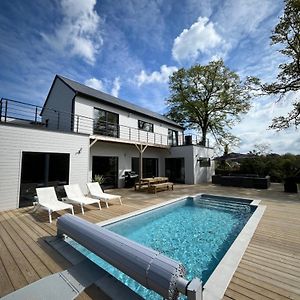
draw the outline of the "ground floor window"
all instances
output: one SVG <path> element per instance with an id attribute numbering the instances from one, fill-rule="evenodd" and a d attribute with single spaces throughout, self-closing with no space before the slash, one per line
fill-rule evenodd
<path id="1" fill-rule="evenodd" d="M 185 169 L 184 158 L 166 158 L 165 161 L 165 173 L 166 177 L 168 177 L 171 182 L 180 183 L 185 183 Z"/>
<path id="2" fill-rule="evenodd" d="M 156 158 L 143 158 L 143 178 L 155 177 L 158 176 L 158 159 Z M 137 172 L 135 173 L 139 174 L 139 158 L 133 157 L 132 160 L 132 171 Z"/>
<path id="3" fill-rule="evenodd" d="M 23 152 L 22 155 L 21 178 L 20 193 L 20 197 L 19 206 L 22 207 L 27 206 L 31 206 L 33 201 L 36 194 L 36 188 L 41 187 L 54 186 L 59 196 L 61 192 L 64 195 L 63 186 L 69 183 L 69 173 L 70 155 L 62 153 L 52 153 L 30 152 Z"/>
<path id="4" fill-rule="evenodd" d="M 93 156 L 92 165 L 92 175 L 94 179 L 95 175 L 99 175 L 104 177 L 104 181 L 101 185 L 104 189 L 113 188 L 117 188 L 118 186 L 118 157 L 100 156 Z"/>

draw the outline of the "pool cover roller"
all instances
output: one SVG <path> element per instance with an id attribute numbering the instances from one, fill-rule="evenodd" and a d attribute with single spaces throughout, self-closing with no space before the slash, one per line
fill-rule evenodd
<path id="1" fill-rule="evenodd" d="M 132 278 L 147 288 L 155 291 L 166 299 L 177 299 L 178 295 L 178 290 L 185 294 L 189 282 L 182 277 L 185 275 L 185 270 L 182 264 L 152 249 L 139 244 L 115 233 L 107 229 L 91 223 L 78 217 L 67 214 L 58 219 L 57 224 L 57 233 L 59 237 L 65 234 L 118 269 Z"/>

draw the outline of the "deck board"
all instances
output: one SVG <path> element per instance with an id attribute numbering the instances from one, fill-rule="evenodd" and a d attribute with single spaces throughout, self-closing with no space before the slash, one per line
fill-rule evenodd
<path id="1" fill-rule="evenodd" d="M 262 204 L 268 206 L 245 253 L 224 295 L 224 299 L 300 299 L 300 196 L 296 194 L 286 194 L 281 191 L 282 187 L 278 185 L 272 186 L 270 190 L 241 189 L 228 187 L 220 187 L 212 185 L 176 185 L 173 192 L 168 191 L 155 194 L 151 194 L 125 189 L 114 190 L 113 193 L 122 195 L 124 205 L 120 206 L 117 201 L 107 209 L 103 203 L 101 212 L 95 205 L 87 206 L 83 216 L 79 206 L 75 206 L 75 215 L 94 223 L 99 222 L 185 195 L 200 193 L 222 194 L 262 200 Z M 53 223 L 49 225 L 47 212 L 39 211 L 34 213 L 32 207 L 27 207 L 0 213 L 0 297 L 48 275 L 68 268 L 70 264 L 46 242 L 46 238 L 56 234 L 56 221 L 58 216 L 63 215 L 64 211 L 53 214 Z M 79 299 L 109 299 L 93 285 L 77 298 Z"/>

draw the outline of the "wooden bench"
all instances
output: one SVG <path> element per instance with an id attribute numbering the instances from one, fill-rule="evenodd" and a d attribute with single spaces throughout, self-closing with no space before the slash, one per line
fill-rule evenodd
<path id="1" fill-rule="evenodd" d="M 139 191 L 141 188 L 145 186 L 146 187 L 148 188 L 149 187 L 149 183 L 147 182 L 138 182 L 136 183 L 135 184 L 135 189 L 136 191 L 138 187 Z"/>
<path id="2" fill-rule="evenodd" d="M 171 182 L 164 182 L 166 183 L 162 183 L 154 184 L 150 185 L 149 189 L 147 190 L 150 192 L 156 193 L 158 191 L 168 190 L 172 189 L 173 191 L 174 187 L 174 184 Z"/>

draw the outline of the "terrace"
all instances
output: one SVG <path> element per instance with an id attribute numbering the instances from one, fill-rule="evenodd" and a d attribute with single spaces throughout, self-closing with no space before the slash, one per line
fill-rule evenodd
<path id="1" fill-rule="evenodd" d="M 94 223 L 99 222 L 175 198 L 186 195 L 201 193 L 228 195 L 262 200 L 262 204 L 268 206 L 244 255 L 226 291 L 224 299 L 300 299 L 300 238 L 299 234 L 300 230 L 300 197 L 296 194 L 284 194 L 281 184 L 273 184 L 269 190 L 244 189 L 231 187 L 222 187 L 211 185 L 175 185 L 173 193 L 148 194 L 135 192 L 130 189 L 118 189 L 113 192 L 122 195 L 124 206 L 113 205 L 108 209 L 104 208 L 100 211 L 92 207 L 82 216 L 77 206 L 75 211 L 76 215 Z M 69 267 L 70 263 L 47 244 L 46 239 L 56 234 L 56 221 L 57 215 L 54 214 L 54 223 L 49 225 L 47 213 L 40 212 L 32 214 L 32 207 L 0 212 L 0 297 L 29 284 L 52 273 L 58 272 Z M 108 299 L 108 297 L 95 286 L 91 286 L 77 298 L 80 299 Z"/>
<path id="2" fill-rule="evenodd" d="M 0 103 L 0 124 L 5 124 L 23 126 L 39 129 L 63 132 L 69 132 L 89 135 L 91 142 L 91 146 L 99 140 L 102 141 L 123 143 L 130 144 L 138 144 L 142 143 L 152 147 L 165 148 L 169 148 L 172 146 L 192 145 L 197 145 L 201 140 L 199 136 L 192 134 L 185 135 L 179 131 L 176 137 L 153 132 L 144 131 L 137 128 L 118 124 L 118 122 L 113 123 L 105 121 L 97 120 L 84 116 L 56 110 L 5 98 L 1 98 Z M 209 147 L 209 140 L 207 140 L 207 147 Z"/>

